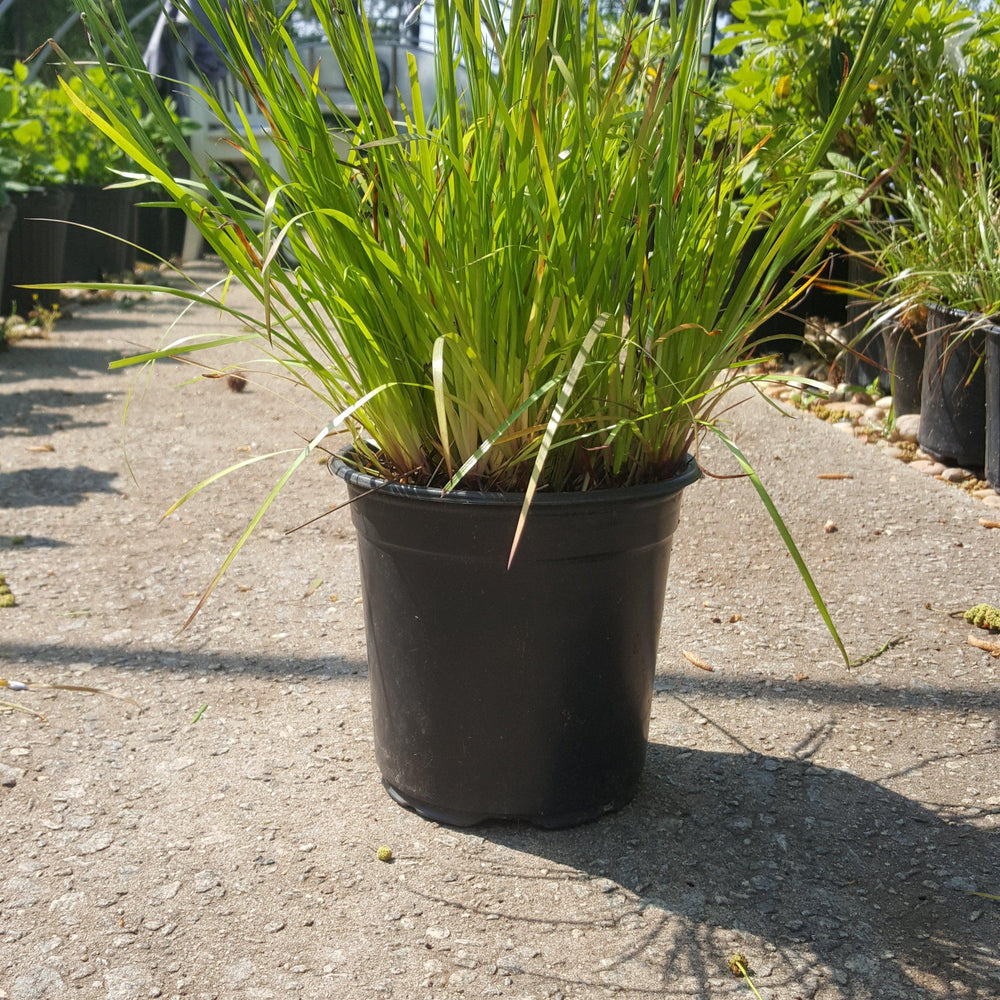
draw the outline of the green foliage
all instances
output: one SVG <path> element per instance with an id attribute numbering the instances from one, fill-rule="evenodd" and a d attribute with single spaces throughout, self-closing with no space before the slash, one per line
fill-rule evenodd
<path id="1" fill-rule="evenodd" d="M 437 4 L 437 104 L 424 108 L 417 86 L 404 123 L 393 122 L 386 110 L 369 27 L 348 5 L 313 4 L 349 85 L 359 122 L 338 134 L 329 121 L 344 122 L 299 60 L 282 16 L 270 0 L 248 0 L 225 15 L 216 0 L 204 0 L 231 68 L 266 112 L 281 168 L 274 169 L 242 117 L 227 118 L 211 92 L 202 92 L 256 180 L 235 197 L 204 173 L 193 183 L 176 180 L 112 79 L 112 95 L 90 85 L 69 97 L 183 209 L 230 271 L 261 303 L 255 316 L 220 303 L 250 331 L 229 341 L 251 341 L 287 376 L 324 402 L 330 418 L 284 474 L 224 565 L 223 570 L 293 472 L 330 431 L 348 422 L 368 467 L 383 475 L 442 486 L 524 491 L 526 510 L 535 489 L 573 490 L 656 481 L 672 475 L 728 390 L 747 381 L 743 360 L 757 324 L 789 301 L 837 214 L 812 179 L 885 54 L 897 18 L 895 0 L 876 0 L 871 28 L 857 41 L 854 67 L 821 128 L 797 150 L 797 169 L 781 200 L 766 193 L 745 195 L 746 151 L 728 117 L 703 124 L 702 46 L 710 4 L 689 0 L 660 36 L 629 6 L 616 33 L 606 32 L 596 10 L 550 0 Z M 196 174 L 197 165 L 157 97 L 115 3 L 80 0 L 99 51 L 105 45 Z M 190 354 L 225 341 L 211 337 L 180 340 L 124 363 Z M 208 291 L 165 290 L 190 301 L 218 302 Z M 806 260 L 790 282 L 780 276 L 791 260 Z"/>
<path id="2" fill-rule="evenodd" d="M 802 162 L 795 146 L 823 127 L 853 63 L 872 8 L 868 0 L 733 0 L 732 12 L 735 19 L 715 51 L 721 56 L 739 53 L 737 64 L 720 78 L 719 87 L 725 99 L 740 112 L 748 143 L 765 142 L 752 159 L 747 181 L 779 184 L 797 176 Z M 974 15 L 962 0 L 923 0 L 915 4 L 895 0 L 898 30 L 882 64 L 873 68 L 867 88 L 838 131 L 828 162 L 833 169 L 816 177 L 826 193 L 850 204 L 875 177 L 864 136 L 881 108 L 901 100 L 915 82 L 950 60 L 961 59 L 961 46 L 974 25 Z M 866 214 L 870 207 L 866 202 L 858 207 Z"/>
<path id="3" fill-rule="evenodd" d="M 25 65 L 17 62 L 11 71 L 0 69 L 0 172 L 11 189 L 22 189 L 34 185 L 55 185 L 66 182 L 89 183 L 109 183 L 116 179 L 112 170 L 126 168 L 130 164 L 124 151 L 90 123 L 77 108 L 66 89 L 49 87 L 39 81 L 27 82 Z M 99 92 L 110 93 L 105 70 L 95 66 L 69 82 L 69 88 L 77 95 L 86 88 Z M 132 101 L 128 105 L 135 116 L 139 113 L 138 102 Z"/>
<path id="4" fill-rule="evenodd" d="M 205 3 L 236 72 L 269 114 L 283 166 L 275 171 L 237 119 L 227 126 L 269 196 L 236 201 L 203 177 L 204 189 L 178 183 L 120 103 L 89 87 L 86 100 L 97 123 L 151 173 L 198 224 L 210 245 L 265 305 L 261 342 L 281 365 L 327 400 L 334 414 L 349 410 L 361 445 L 386 474 L 412 471 L 423 481 L 523 490 L 541 474 L 553 490 L 644 481 L 671 474 L 717 401 L 716 380 L 741 358 L 755 325 L 789 293 L 768 296 L 781 269 L 794 255 L 814 248 L 829 224 L 823 201 L 803 198 L 808 181 L 867 82 L 854 77 L 823 131 L 801 155 L 803 172 L 792 199 L 738 201 L 744 158 L 726 124 L 703 133 L 698 115 L 705 3 L 690 2 L 672 23 L 664 60 L 626 75 L 630 57 L 647 55 L 651 40 L 645 22 L 627 12 L 615 51 L 601 47 L 596 14 L 580 20 L 577 8 L 544 1 L 529 17 L 520 3 L 506 16 L 492 3 L 438 7 L 438 106 L 432 111 L 415 100 L 402 134 L 385 109 L 367 25 L 352 14 L 314 5 L 361 112 L 346 159 L 323 118 L 322 95 L 299 62 L 281 17 L 266 0 L 252 0 L 225 18 L 215 2 Z M 140 88 L 151 84 L 139 68 L 138 53 L 94 0 L 80 0 L 96 32 Z M 738 258 L 764 219 L 769 227 L 741 279 Z M 450 53 L 457 52 L 470 82 L 465 96 Z M 279 249 L 299 266 L 285 267 Z"/>
<path id="5" fill-rule="evenodd" d="M 1000 132 L 995 128 L 1000 108 L 1000 89 L 989 89 L 965 70 L 946 64 L 924 88 L 920 80 L 882 116 L 873 133 L 872 145 L 881 164 L 892 167 L 893 179 L 888 205 L 896 221 L 891 227 L 874 225 L 868 231 L 880 268 L 886 273 L 893 291 L 904 307 L 935 302 L 960 310 L 989 315 L 1000 314 Z M 994 39 L 975 37 L 976 59 L 991 47 Z M 993 46 L 994 62 L 1000 50 Z"/>

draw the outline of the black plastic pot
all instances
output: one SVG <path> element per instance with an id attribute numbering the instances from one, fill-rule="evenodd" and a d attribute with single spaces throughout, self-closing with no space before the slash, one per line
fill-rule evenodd
<path id="1" fill-rule="evenodd" d="M 162 206 L 166 197 L 161 189 L 153 186 L 137 189 L 133 215 L 134 242 L 137 246 L 136 257 L 141 261 L 158 263 L 162 260 L 169 260 L 180 257 L 182 252 L 186 217 L 180 209 Z"/>
<path id="2" fill-rule="evenodd" d="M 914 329 L 912 323 L 903 321 L 882 324 L 881 332 L 885 362 L 890 378 L 889 390 L 893 398 L 893 411 L 896 416 L 912 413 L 919 413 L 921 409 L 921 390 L 923 374 L 924 353 L 923 330 Z"/>
<path id="3" fill-rule="evenodd" d="M 0 288 L 2 288 L 4 278 L 9 235 L 17 216 L 17 209 L 14 203 L 9 202 L 0 206 Z"/>
<path id="4" fill-rule="evenodd" d="M 699 478 L 699 470 L 691 458 L 678 476 L 664 483 L 630 489 L 537 496 L 510 570 L 506 566 L 522 499 L 516 495 L 452 493 L 393 485 L 356 472 L 337 457 L 331 467 L 347 482 L 360 556 L 377 761 L 389 793 L 399 802 L 436 821 L 465 827 L 490 818 L 525 820 L 544 827 L 573 826 L 625 805 L 635 795 L 644 765 L 656 654 L 672 535 L 677 524 L 682 489 Z"/>
<path id="5" fill-rule="evenodd" d="M 939 461 L 972 469 L 982 469 L 985 463 L 986 445 L 986 416 L 985 335 L 982 316 L 932 306 L 928 311 L 924 359 L 920 425 L 918 440 L 920 447 Z"/>
<path id="6" fill-rule="evenodd" d="M 995 491 L 1000 492 L 1000 325 L 996 323 L 997 317 L 993 317 L 994 322 L 985 328 L 986 346 L 986 412 L 987 416 L 986 431 L 985 480 Z"/>
<path id="7" fill-rule="evenodd" d="M 27 314 L 35 304 L 50 310 L 59 300 L 59 290 L 30 291 L 16 286 L 28 284 L 57 283 L 63 281 L 63 260 L 67 227 L 65 223 L 72 200 L 72 191 L 67 187 L 39 187 L 20 193 L 11 193 L 11 200 L 17 207 L 17 217 L 9 237 L 7 266 L 0 303 L 0 311 L 6 316 L 16 304 L 18 313 Z"/>
<path id="8" fill-rule="evenodd" d="M 890 383 L 889 370 L 882 333 L 878 328 L 869 328 L 873 305 L 870 301 L 858 300 L 849 303 L 846 307 L 847 320 L 845 330 L 849 347 L 844 351 L 843 358 L 844 370 L 843 381 L 851 385 L 865 387 L 876 384 L 881 391 L 887 391 Z"/>
<path id="9" fill-rule="evenodd" d="M 870 297 L 880 278 L 880 274 L 872 268 L 865 258 L 857 254 L 842 254 L 834 260 L 840 266 L 833 279 L 838 275 L 847 290 L 856 289 L 860 294 L 827 292 L 828 296 L 840 294 L 844 318 L 842 332 L 848 347 L 843 356 L 844 382 L 858 386 L 877 384 L 880 391 L 888 391 L 891 382 L 882 331 L 873 321 L 880 305 Z"/>
<path id="10" fill-rule="evenodd" d="M 125 240 L 132 241 L 134 189 L 105 189 L 97 185 L 76 185 L 68 220 L 74 224 L 68 227 L 64 259 L 64 281 L 98 281 L 109 276 L 120 276 L 134 267 L 135 251 Z"/>

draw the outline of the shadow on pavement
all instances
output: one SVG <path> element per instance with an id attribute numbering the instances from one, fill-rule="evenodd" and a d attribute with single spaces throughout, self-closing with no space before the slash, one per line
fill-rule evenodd
<path id="1" fill-rule="evenodd" d="M 884 683 L 876 685 L 861 685 L 849 678 L 843 683 L 814 680 L 776 685 L 764 679 L 733 680 L 729 679 L 702 679 L 686 676 L 659 674 L 655 679 L 655 690 L 672 697 L 688 707 L 695 708 L 685 700 L 689 696 L 695 704 L 703 696 L 759 698 L 782 703 L 805 704 L 812 702 L 824 705 L 858 705 L 868 707 L 891 708 L 922 707 L 928 708 L 966 710 L 974 707 L 1000 709 L 1000 689 L 987 694 L 927 685 L 921 688 L 899 687 Z"/>
<path id="2" fill-rule="evenodd" d="M 0 534 L 0 551 L 16 547 L 33 548 L 57 548 L 66 547 L 69 543 L 63 540 L 48 537 L 48 536 Z M 0 502 L 0 507 L 4 506 Z"/>
<path id="3" fill-rule="evenodd" d="M 108 420 L 86 421 L 79 418 L 85 407 L 106 404 L 108 396 L 101 392 L 68 392 L 52 389 L 34 389 L 0 396 L 0 435 L 13 439 L 19 437 L 27 440 L 34 436 L 46 436 L 57 430 L 66 430 L 107 426 Z"/>
<path id="4" fill-rule="evenodd" d="M 661 984 L 651 995 L 713 996 L 709 980 L 729 975 L 727 961 L 736 941 L 745 953 L 758 986 L 771 996 L 810 997 L 821 987 L 846 1000 L 919 1000 L 945 996 L 991 998 L 1000 995 L 997 904 L 974 893 L 997 893 L 1000 851 L 995 832 L 941 816 L 897 794 L 847 772 L 754 753 L 712 753 L 652 744 L 643 786 L 635 801 L 619 813 L 573 830 L 546 831 L 510 824 L 485 825 L 475 831 L 488 841 L 568 868 L 547 873 L 554 881 L 601 879 L 603 891 L 620 903 L 611 919 L 622 929 L 642 927 L 641 935 L 623 934 L 624 948 L 593 982 L 568 979 L 564 985 L 617 989 L 624 995 L 649 994 L 648 969 L 655 968 Z M 582 913 L 563 918 L 554 913 L 522 919 L 584 927 L 588 918 Z M 629 986 L 632 963 L 642 963 L 647 986 Z M 443 893 L 435 899 L 460 909 L 470 908 L 461 898 Z M 535 862 L 529 871 L 510 870 L 512 881 L 539 873 Z M 517 922 L 516 900 L 501 915 Z"/>
<path id="5" fill-rule="evenodd" d="M 50 507 L 61 507 L 74 506 L 82 502 L 89 493 L 118 493 L 111 484 L 118 473 L 94 469 L 86 466 L 65 467 L 67 466 L 18 470 L 0 474 L 0 509 L 24 508 L 40 506 Z"/>
<path id="6" fill-rule="evenodd" d="M 0 377 L 6 383 L 38 378 L 82 378 L 94 373 L 106 374 L 110 363 L 122 356 L 120 351 L 90 348 L 62 346 L 58 341 L 58 333 L 54 333 L 50 339 L 30 342 L 32 347 L 15 345 L 0 354 Z M 103 319 L 93 324 L 95 328 L 104 329 L 107 324 Z M 128 325 L 124 319 L 122 325 Z"/>
<path id="7" fill-rule="evenodd" d="M 51 667 L 60 668 L 86 663 L 97 666 L 121 668 L 125 671 L 135 668 L 191 673 L 223 672 L 229 675 L 252 675 L 290 677 L 309 675 L 355 677 L 367 683 L 367 664 L 365 660 L 337 655 L 306 657 L 291 655 L 260 655 L 250 656 L 234 653 L 177 649 L 155 650 L 117 646 L 58 644 L 41 645 L 18 643 L 0 644 L 5 670 Z M 32 679 L 41 680 L 36 670 Z"/>

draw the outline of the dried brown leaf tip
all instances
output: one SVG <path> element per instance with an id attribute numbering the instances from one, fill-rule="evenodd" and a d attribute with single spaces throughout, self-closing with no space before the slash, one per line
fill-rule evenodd
<path id="1" fill-rule="evenodd" d="M 714 668 L 695 654 L 688 651 L 682 651 L 682 655 L 692 664 L 700 669 L 710 672 L 714 672 Z"/>

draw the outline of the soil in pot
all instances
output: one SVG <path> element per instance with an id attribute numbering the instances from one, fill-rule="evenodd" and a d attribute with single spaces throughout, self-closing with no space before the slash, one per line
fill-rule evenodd
<path id="1" fill-rule="evenodd" d="M 537 496 L 510 570 L 506 565 L 522 498 L 497 494 L 451 493 L 391 485 L 355 472 L 338 459 L 333 469 L 347 481 L 359 544 L 377 761 L 390 795 L 432 820 L 465 827 L 489 819 L 518 819 L 551 828 L 588 821 L 628 803 L 636 792 L 644 764 L 657 647 L 672 536 L 677 523 L 682 489 L 700 475 L 692 459 L 671 482 L 632 489 Z"/>
<path id="2" fill-rule="evenodd" d="M 72 189 L 64 187 L 32 188 L 23 193 L 11 193 L 11 201 L 16 205 L 17 217 L 9 236 L 6 273 L 0 303 L 0 312 L 7 316 L 15 308 L 24 316 L 36 305 L 51 310 L 59 301 L 59 290 L 30 291 L 16 286 L 29 284 L 56 283 L 63 281 L 63 260 L 67 230 L 65 222 L 72 202 Z"/>
<path id="3" fill-rule="evenodd" d="M 976 470 L 984 468 L 986 449 L 986 413 L 985 336 L 981 317 L 940 307 L 931 307 L 928 312 L 923 371 L 920 426 L 918 440 L 920 447 L 938 461 Z"/>

